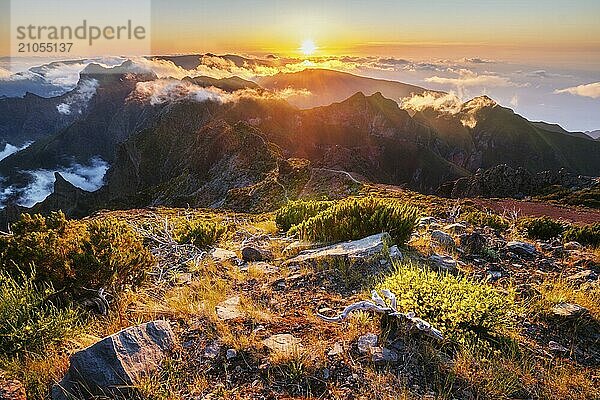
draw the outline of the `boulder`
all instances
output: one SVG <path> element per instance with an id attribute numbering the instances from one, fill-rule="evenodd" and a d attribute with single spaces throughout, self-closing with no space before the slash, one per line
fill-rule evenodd
<path id="1" fill-rule="evenodd" d="M 373 351 L 371 350 L 376 347 L 378 342 L 378 336 L 372 333 L 368 333 L 359 337 L 357 343 L 358 349 L 361 354 L 369 354 Z"/>
<path id="2" fill-rule="evenodd" d="M 354 261 L 364 260 L 377 256 L 385 255 L 384 250 L 391 241 L 390 236 L 386 233 L 381 233 L 358 240 L 339 243 L 332 245 L 315 249 L 302 251 L 299 255 L 287 261 L 286 264 L 308 264 L 331 260 L 340 259 Z"/>
<path id="3" fill-rule="evenodd" d="M 301 339 L 297 338 L 290 334 L 277 334 L 269 337 L 261 342 L 269 349 L 274 352 L 285 354 L 292 354 L 302 349 Z"/>
<path id="4" fill-rule="evenodd" d="M 254 245 L 246 245 L 241 249 L 242 259 L 245 261 L 268 261 L 273 259 L 273 256 L 271 252 L 261 247 Z"/>
<path id="5" fill-rule="evenodd" d="M 455 247 L 455 242 L 451 235 L 448 234 L 440 230 L 435 230 L 431 232 L 431 238 L 436 242 L 445 247 Z"/>
<path id="6" fill-rule="evenodd" d="M 430 258 L 431 261 L 436 265 L 443 270 L 447 270 L 451 271 L 456 269 L 457 265 L 457 261 L 452 258 L 452 257 L 445 255 L 433 254 Z"/>
<path id="7" fill-rule="evenodd" d="M 233 261 L 237 260 L 237 254 L 233 251 L 220 248 L 215 248 L 210 254 L 213 259 L 214 260 L 218 262 Z"/>
<path id="8" fill-rule="evenodd" d="M 460 234 L 465 232 L 466 230 L 466 225 L 465 225 L 461 223 L 454 223 L 444 227 L 444 230 L 455 234 Z"/>
<path id="9" fill-rule="evenodd" d="M 469 234 L 464 234 L 459 237 L 459 244 L 462 249 L 469 253 L 473 254 L 477 254 L 482 252 L 487 244 L 487 240 L 485 236 L 478 232 L 474 232 Z"/>
<path id="10" fill-rule="evenodd" d="M 389 364 L 398 362 L 399 358 L 398 354 L 395 350 L 391 349 L 378 347 L 371 348 L 372 356 L 372 361 L 376 364 Z"/>
<path id="11" fill-rule="evenodd" d="M 563 302 L 555 305 L 552 309 L 553 314 L 558 317 L 569 318 L 574 318 L 585 315 L 589 312 L 586 308 L 576 304 Z"/>
<path id="12" fill-rule="evenodd" d="M 227 299 L 220 303 L 215 307 L 215 311 L 218 318 L 225 321 L 231 320 L 243 317 L 244 315 L 240 308 L 240 296 L 234 296 Z"/>
<path id="13" fill-rule="evenodd" d="M 427 217 L 423 217 L 419 219 L 418 226 L 420 227 L 424 227 L 433 224 L 437 224 L 437 219 L 433 217 L 429 216 Z"/>
<path id="14" fill-rule="evenodd" d="M 78 352 L 71 356 L 69 368 L 64 378 L 52 388 L 52 400 L 66 400 L 71 397 L 75 397 L 79 399 L 90 399 L 100 395 L 108 395 L 114 397 L 131 397 L 132 387 L 139 383 L 141 379 L 156 371 L 169 352 L 173 350 L 175 343 L 175 337 L 168 322 L 159 320 L 124 329 L 112 335 L 105 338 L 91 346 Z"/>
<path id="15" fill-rule="evenodd" d="M 532 257 L 536 254 L 536 250 L 534 245 L 528 243 L 517 241 L 511 241 L 506 244 L 507 250 L 517 255 L 527 257 Z"/>

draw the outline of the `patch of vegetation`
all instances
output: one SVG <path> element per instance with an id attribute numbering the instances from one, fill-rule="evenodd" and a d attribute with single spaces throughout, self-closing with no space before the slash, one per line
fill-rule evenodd
<path id="1" fill-rule="evenodd" d="M 3 271 L 0 275 L 0 353 L 6 357 L 22 356 L 31 352 L 41 352 L 48 346 L 63 341 L 75 332 L 80 325 L 79 321 L 80 315 L 74 308 L 59 308 L 55 306 L 46 298 L 55 292 L 52 287 L 48 285 L 38 286 L 34 281 L 33 274 L 29 276 L 22 274 L 20 279 L 16 279 Z"/>
<path id="2" fill-rule="evenodd" d="M 560 186 L 554 186 L 550 188 L 543 194 L 537 197 L 537 199 L 556 202 L 561 204 L 581 206 L 593 208 L 600 208 L 600 185 L 597 185 L 590 188 L 586 188 L 574 191 Z"/>
<path id="3" fill-rule="evenodd" d="M 472 211 L 463 215 L 462 218 L 465 221 L 477 226 L 483 227 L 487 226 L 491 228 L 501 232 L 505 231 L 510 227 L 510 223 L 507 219 L 495 214 L 487 212 L 477 211 Z"/>
<path id="4" fill-rule="evenodd" d="M 298 224 L 309 218 L 314 216 L 323 211 L 329 208 L 336 203 L 332 201 L 316 201 L 312 200 L 306 201 L 299 200 L 297 201 L 291 201 L 276 212 L 275 217 L 275 222 L 280 230 L 287 231 L 293 226 Z"/>
<path id="5" fill-rule="evenodd" d="M 519 226 L 525 233 L 528 238 L 540 240 L 547 240 L 559 237 L 565 229 L 565 224 L 546 216 L 541 217 L 529 218 L 521 219 L 518 224 Z"/>
<path id="6" fill-rule="evenodd" d="M 291 234 L 297 233 L 302 239 L 323 242 L 335 242 L 360 239 L 377 233 L 388 232 L 396 244 L 406 243 L 417 224 L 420 210 L 412 206 L 392 199 L 366 197 L 364 198 L 351 198 L 341 201 L 294 226 L 290 230 Z"/>
<path id="7" fill-rule="evenodd" d="M 117 292 L 127 287 L 141 284 L 153 263 L 153 258 L 149 251 L 145 248 L 139 235 L 126 223 L 113 218 L 107 218 L 102 220 L 82 221 L 67 220 L 62 212 L 54 212 L 47 216 L 23 214 L 18 222 L 12 226 L 12 234 L 0 238 L 0 263 L 13 278 L 21 275 L 20 266 L 36 269 L 36 283 L 48 283 L 58 290 L 67 292 L 76 287 L 95 289 L 103 288 Z"/>
<path id="8" fill-rule="evenodd" d="M 600 246 L 600 223 L 593 224 L 581 226 L 570 225 L 565 231 L 562 238 L 566 241 L 574 241 L 578 242 L 583 245 L 587 245 L 596 247 Z"/>
<path id="9" fill-rule="evenodd" d="M 398 296 L 398 309 L 403 312 L 414 311 L 417 316 L 429 322 L 438 329 L 448 338 L 461 344 L 477 342 L 481 339 L 488 339 L 492 336 L 508 332 L 514 325 L 519 308 L 515 301 L 515 294 L 509 290 L 507 294 L 502 294 L 490 285 L 463 277 L 459 277 L 448 274 L 441 274 L 411 263 L 396 264 L 396 271 L 377 286 L 380 289 L 389 289 Z"/>
<path id="10" fill-rule="evenodd" d="M 207 247 L 216 243 L 227 230 L 227 229 L 221 222 L 214 222 L 197 219 L 185 219 L 176 224 L 174 231 L 174 236 L 176 241 L 181 244 L 185 243 L 189 243 L 199 247 Z"/>

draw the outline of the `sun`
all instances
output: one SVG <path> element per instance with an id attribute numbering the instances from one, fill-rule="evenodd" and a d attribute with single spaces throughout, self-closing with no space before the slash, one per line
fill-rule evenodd
<path id="1" fill-rule="evenodd" d="M 314 42 L 313 40 L 307 39 L 302 42 L 302 43 L 299 49 L 304 55 L 309 56 L 313 54 L 318 48 Z"/>

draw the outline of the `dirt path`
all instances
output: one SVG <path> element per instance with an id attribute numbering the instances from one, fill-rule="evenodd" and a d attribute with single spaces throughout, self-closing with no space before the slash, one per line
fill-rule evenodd
<path id="1" fill-rule="evenodd" d="M 536 217 L 543 216 L 548 216 L 557 219 L 562 219 L 573 223 L 582 224 L 588 224 L 600 222 L 600 210 L 570 206 L 564 206 L 546 203 L 531 201 L 522 201 L 511 199 L 472 199 L 476 204 L 493 210 L 500 213 L 514 210 L 518 211 L 520 216 L 532 216 Z"/>

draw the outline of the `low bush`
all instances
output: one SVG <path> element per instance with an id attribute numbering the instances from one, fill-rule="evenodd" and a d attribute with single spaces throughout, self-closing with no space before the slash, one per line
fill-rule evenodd
<path id="1" fill-rule="evenodd" d="M 80 328 L 80 317 L 78 312 L 71 308 L 57 308 L 46 298 L 54 292 L 51 286 L 47 285 L 38 286 L 34 281 L 34 274 L 28 276 L 24 274 L 17 278 L 3 272 L 0 275 L 0 353 L 5 357 L 21 356 L 29 352 L 42 352 L 47 346 L 63 341 Z"/>
<path id="2" fill-rule="evenodd" d="M 578 242 L 583 245 L 593 246 L 596 247 L 600 246 L 600 223 L 590 224 L 591 225 L 577 226 L 573 225 L 568 227 L 564 232 L 563 237 L 565 241 L 574 241 Z"/>
<path id="3" fill-rule="evenodd" d="M 462 344 L 472 343 L 504 332 L 514 326 L 518 310 L 513 292 L 502 294 L 488 284 L 469 279 L 448 274 L 441 274 L 410 263 L 402 263 L 396 266 L 396 271 L 378 285 L 378 289 L 387 289 L 396 294 L 398 302 L 398 310 L 403 312 L 414 311 L 417 316 L 427 321 L 442 332 L 445 337 Z"/>
<path id="4" fill-rule="evenodd" d="M 472 211 L 463 215 L 462 219 L 465 221 L 477 226 L 483 227 L 487 226 L 500 232 L 505 231 L 509 228 L 510 224 L 508 220 L 496 214 L 486 212 L 478 211 Z"/>
<path id="5" fill-rule="evenodd" d="M 523 230 L 528 238 L 540 240 L 547 240 L 559 237 L 565 229 L 565 224 L 546 216 L 541 217 L 531 218 L 525 218 L 520 220 L 518 225 Z"/>
<path id="6" fill-rule="evenodd" d="M 419 215 L 418 209 L 397 200 L 371 197 L 359 198 L 361 199 L 352 198 L 341 201 L 296 225 L 289 230 L 291 234 L 297 233 L 302 239 L 325 242 L 335 242 L 359 239 L 371 235 L 384 232 L 388 232 L 397 245 L 406 242 L 415 228 Z"/>
<path id="7" fill-rule="evenodd" d="M 185 219 L 177 223 L 174 230 L 174 234 L 175 240 L 179 243 L 189 243 L 199 247 L 206 247 L 215 244 L 219 239 L 227 230 L 225 226 L 218 222 L 212 222 L 199 219 Z"/>
<path id="8" fill-rule="evenodd" d="M 84 287 L 90 289 L 102 288 L 114 291 L 120 291 L 126 287 L 140 284 L 153 264 L 153 257 L 144 246 L 141 239 L 127 223 L 111 218 L 101 220 L 79 221 L 67 220 L 62 212 L 55 212 L 47 216 L 25 214 L 12 227 L 13 234 L 0 237 L 0 265 L 14 277 L 20 275 L 20 266 L 36 269 L 36 283 L 48 283 L 58 290 L 67 291 L 75 287 Z"/>
<path id="9" fill-rule="evenodd" d="M 278 228 L 284 231 L 288 231 L 292 226 L 296 225 L 309 218 L 314 216 L 323 211 L 333 206 L 334 202 L 332 201 L 311 201 L 313 200 L 305 201 L 300 200 L 289 202 L 278 210 L 275 215 L 275 220 Z"/>

